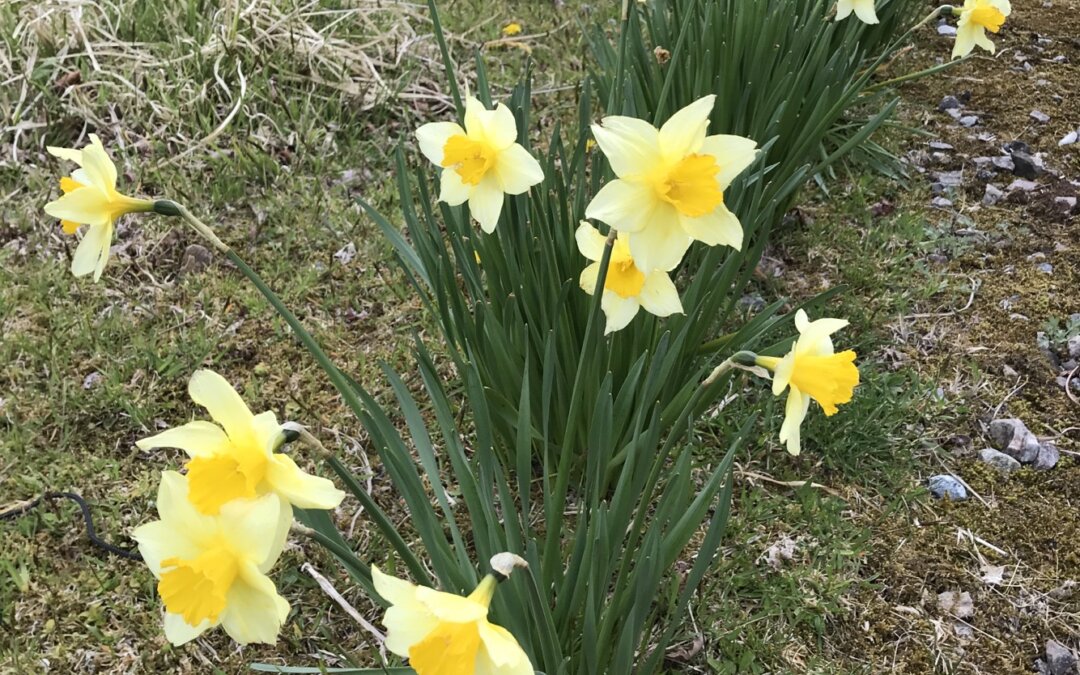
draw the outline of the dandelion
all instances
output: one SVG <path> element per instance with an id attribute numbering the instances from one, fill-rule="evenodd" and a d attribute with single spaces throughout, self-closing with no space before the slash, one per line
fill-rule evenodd
<path id="1" fill-rule="evenodd" d="M 800 426 L 807 413 L 811 399 L 819 403 L 828 417 L 837 413 L 837 405 L 850 402 L 854 389 L 859 383 L 859 372 L 855 364 L 856 353 L 851 350 L 835 353 L 831 338 L 832 334 L 848 325 L 846 320 L 826 318 L 810 322 L 805 311 L 799 310 L 796 315 L 795 322 L 800 334 L 791 351 L 783 358 L 760 356 L 756 357 L 756 364 L 774 372 L 773 393 L 779 395 L 790 386 L 784 418 L 779 437 L 785 443 L 790 454 L 797 455 L 800 451 Z"/>
<path id="2" fill-rule="evenodd" d="M 739 220 L 724 204 L 724 190 L 756 157 L 756 143 L 749 139 L 728 135 L 705 136 L 716 96 L 709 94 L 679 111 L 659 129 L 640 119 L 617 116 L 604 118 L 601 124 L 592 127 L 594 137 L 618 178 L 605 185 L 586 208 L 586 217 L 600 220 L 621 232 L 630 233 L 629 246 L 636 265 L 642 270 L 673 269 L 694 239 L 711 246 L 725 245 L 741 249 L 743 234 Z"/>
<path id="3" fill-rule="evenodd" d="M 272 494 L 256 500 L 234 501 L 224 506 L 216 517 L 198 513 L 188 499 L 188 479 L 176 472 L 165 472 L 162 476 L 157 499 L 160 520 L 138 527 L 133 534 L 143 558 L 158 581 L 157 588 L 165 607 L 164 630 L 170 642 L 177 646 L 194 639 L 210 628 L 221 625 L 229 636 L 239 643 L 274 643 L 289 611 L 289 603 L 278 594 L 273 581 L 266 575 L 278 558 L 284 545 L 292 518 L 288 505 Z"/>
<path id="4" fill-rule="evenodd" d="M 189 498 L 202 514 L 216 515 L 223 506 L 235 499 L 249 499 L 274 492 L 290 504 L 304 508 L 321 509 L 335 508 L 345 496 L 329 480 L 304 473 L 288 455 L 274 452 L 283 440 L 282 428 L 272 410 L 254 415 L 236 391 L 223 377 L 209 370 L 195 371 L 189 382 L 189 394 L 195 403 L 206 408 L 217 424 L 206 421 L 194 421 L 139 441 L 135 445 L 144 450 L 166 447 L 179 448 L 191 458 L 186 465 L 190 484 Z"/>
<path id="5" fill-rule="evenodd" d="M 494 231 L 499 219 L 505 195 L 520 195 L 544 179 L 541 165 L 516 140 L 518 133 L 513 113 L 501 103 L 493 110 L 488 110 L 473 96 L 466 103 L 464 128 L 453 122 L 437 122 L 423 125 L 416 132 L 421 152 L 432 162 L 443 168 L 439 200 L 453 206 L 468 202 L 471 215 L 488 234 Z"/>
<path id="6" fill-rule="evenodd" d="M 522 25 L 516 22 L 512 22 L 507 24 L 503 27 L 501 31 L 504 36 L 509 37 L 517 35 L 522 33 L 523 29 Z"/>
<path id="7" fill-rule="evenodd" d="M 530 659 L 509 631 L 487 620 L 488 610 L 497 585 L 496 575 L 487 575 L 469 596 L 463 597 L 412 584 L 385 574 L 373 565 L 372 574 L 375 591 L 392 606 L 386 611 L 383 622 L 387 629 L 386 647 L 395 654 L 409 659 L 409 664 L 418 675 L 532 675 L 534 671 Z"/>
<path id="8" fill-rule="evenodd" d="M 838 0 L 836 10 L 836 20 L 844 20 L 854 12 L 858 19 L 867 24 L 878 24 L 879 21 L 876 15 L 874 0 Z"/>
<path id="9" fill-rule="evenodd" d="M 678 292 L 665 270 L 656 270 L 646 273 L 637 267 L 631 253 L 627 235 L 620 232 L 614 242 L 605 279 L 601 305 L 606 317 L 605 335 L 626 327 L 642 307 L 648 312 L 660 317 L 683 312 Z M 581 288 L 591 295 L 595 291 L 605 246 L 605 237 L 587 222 L 582 221 L 575 234 L 579 250 L 586 258 L 594 262 L 583 270 L 580 277 Z"/>
<path id="10" fill-rule="evenodd" d="M 958 22 L 956 39 L 952 55 L 954 59 L 966 56 L 972 52 L 975 46 L 980 46 L 992 54 L 995 53 L 995 45 L 986 35 L 987 30 L 993 33 L 998 33 L 1011 12 L 1010 0 L 965 0 L 963 7 L 958 10 L 960 18 Z"/>
<path id="11" fill-rule="evenodd" d="M 60 219 L 65 234 L 73 234 L 83 225 L 89 226 L 77 248 L 71 266 L 74 276 L 84 276 L 92 273 L 95 281 L 99 280 L 108 259 L 116 220 L 127 213 L 152 211 L 153 200 L 128 197 L 116 191 L 117 170 L 97 135 L 90 134 L 90 143 L 81 150 L 48 146 L 47 151 L 54 156 L 75 162 L 80 167 L 60 180 L 62 197 L 45 205 L 44 209 L 47 214 Z"/>

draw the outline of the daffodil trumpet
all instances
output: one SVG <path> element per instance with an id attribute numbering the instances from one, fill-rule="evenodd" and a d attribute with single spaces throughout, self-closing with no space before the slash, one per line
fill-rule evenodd
<path id="1" fill-rule="evenodd" d="M 987 31 L 997 34 L 1011 13 L 1011 4 L 1009 0 L 966 0 L 961 8 L 953 8 L 953 14 L 959 17 L 956 38 L 952 55 L 954 59 L 967 56 L 977 45 L 993 55 L 996 50 L 995 44 L 986 35 Z"/>

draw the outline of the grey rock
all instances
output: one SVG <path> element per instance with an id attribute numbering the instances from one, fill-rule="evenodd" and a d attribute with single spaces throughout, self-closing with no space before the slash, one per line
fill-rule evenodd
<path id="1" fill-rule="evenodd" d="M 941 197 L 936 197 L 931 201 L 931 205 L 937 208 L 949 208 L 953 206 L 953 202 L 947 198 Z"/>
<path id="2" fill-rule="evenodd" d="M 212 253 L 206 248 L 199 244 L 191 244 L 185 250 L 182 259 L 179 271 L 181 275 L 196 274 L 203 272 L 209 266 L 213 259 Z"/>
<path id="3" fill-rule="evenodd" d="M 991 206 L 996 204 L 1003 198 L 1005 193 L 998 187 L 992 184 L 987 184 L 982 202 L 985 205 Z"/>
<path id="4" fill-rule="evenodd" d="M 944 172 L 935 172 L 934 176 L 937 183 L 939 183 L 945 187 L 960 187 L 963 183 L 963 171 L 946 171 Z"/>
<path id="5" fill-rule="evenodd" d="M 1005 191 L 1010 193 L 1019 191 L 1024 192 L 1031 192 L 1035 190 L 1039 187 L 1038 183 L 1029 180 L 1017 179 L 1008 185 Z"/>
<path id="6" fill-rule="evenodd" d="M 759 312 L 765 308 L 767 304 L 763 297 L 757 294 L 749 294 L 741 297 L 738 302 L 739 307 L 750 312 Z"/>
<path id="7" fill-rule="evenodd" d="M 951 108 L 944 111 L 955 120 L 959 120 L 963 115 L 960 109 L 956 108 Z"/>
<path id="8" fill-rule="evenodd" d="M 952 145 L 944 142 L 938 141 L 932 141 L 928 143 L 928 147 L 932 150 L 939 151 L 949 151 L 955 149 Z"/>
<path id="9" fill-rule="evenodd" d="M 1053 468 L 1060 461 L 1060 455 L 1059 451 L 1054 444 L 1048 442 L 1041 446 L 1037 456 L 1032 464 L 1032 468 L 1039 470 L 1048 470 Z"/>
<path id="10" fill-rule="evenodd" d="M 1042 168 L 1037 160 L 1032 155 L 1022 152 L 1014 152 L 1010 155 L 1014 166 L 1011 173 L 1021 178 L 1032 180 L 1038 177 L 1042 172 Z"/>
<path id="11" fill-rule="evenodd" d="M 1055 198 L 1055 204 L 1059 205 L 1064 212 L 1068 213 L 1074 210 L 1077 205 L 1077 197 L 1069 196 L 1060 196 Z"/>
<path id="12" fill-rule="evenodd" d="M 1033 119 L 1040 123 L 1045 124 L 1051 120 L 1050 116 L 1038 110 L 1034 110 L 1028 115 Z"/>
<path id="13" fill-rule="evenodd" d="M 102 373 L 95 371 L 89 374 L 85 377 L 82 385 L 84 390 L 88 390 L 98 385 L 103 378 Z"/>
<path id="14" fill-rule="evenodd" d="M 959 123 L 964 127 L 968 128 L 973 127 L 979 124 L 980 120 L 977 116 L 967 115 L 959 118 Z"/>
<path id="15" fill-rule="evenodd" d="M 1070 358 L 1080 360 L 1080 335 L 1077 335 L 1070 338 L 1067 343 L 1067 352 Z"/>
<path id="16" fill-rule="evenodd" d="M 1031 147 L 1026 143 L 1019 140 L 1014 140 L 1004 144 L 1002 147 L 1003 151 L 1009 154 L 1016 152 L 1023 152 L 1031 155 Z"/>
<path id="17" fill-rule="evenodd" d="M 355 244 L 349 241 L 346 245 L 333 254 L 333 256 L 341 265 L 348 265 L 356 255 L 357 251 Z"/>
<path id="18" fill-rule="evenodd" d="M 995 448 L 1004 453 L 1023 463 L 1031 463 L 1035 461 L 1042 447 L 1038 440 L 1021 420 L 1013 418 L 993 420 L 989 427 L 989 435 L 994 442 Z"/>
<path id="19" fill-rule="evenodd" d="M 939 35 L 948 36 L 953 36 L 957 34 L 957 28 L 951 25 L 946 24 L 942 24 L 937 27 L 937 31 Z"/>
<path id="20" fill-rule="evenodd" d="M 1008 156 L 1002 156 L 1000 157 L 995 157 L 990 160 L 993 166 L 1001 170 L 1011 172 L 1016 168 L 1012 157 Z"/>
<path id="21" fill-rule="evenodd" d="M 974 605 L 973 600 L 969 592 L 946 591 L 938 594 L 938 609 L 942 612 L 959 619 L 966 620 L 971 618 L 974 614 Z"/>
<path id="22" fill-rule="evenodd" d="M 963 484 L 953 476 L 949 475 L 937 475 L 928 479 L 928 487 L 932 496 L 938 499 L 946 498 L 951 501 L 962 501 L 968 499 L 967 491 Z"/>
<path id="23" fill-rule="evenodd" d="M 1021 468 L 1020 462 L 1006 454 L 990 448 L 986 448 L 980 451 L 979 456 L 983 462 L 1006 474 L 1011 473 Z"/>
<path id="24" fill-rule="evenodd" d="M 1045 661 L 1049 675 L 1076 675 L 1077 671 L 1077 659 L 1073 652 L 1065 646 L 1053 640 L 1049 640 L 1046 644 L 1045 651 Z"/>
<path id="25" fill-rule="evenodd" d="M 1038 271 L 1047 274 L 1052 275 L 1054 271 L 1054 266 L 1050 263 L 1044 262 L 1037 265 L 1036 268 Z"/>
<path id="26" fill-rule="evenodd" d="M 962 104 L 958 98 L 951 95 L 946 95 L 939 103 L 938 108 L 940 111 L 944 111 L 952 109 L 958 109 L 962 107 Z"/>
<path id="27" fill-rule="evenodd" d="M 1062 147 L 1074 144 L 1080 139 L 1080 134 L 1076 131 L 1072 131 L 1065 135 L 1058 143 L 1059 147 Z"/>
<path id="28" fill-rule="evenodd" d="M 945 255 L 938 253 L 932 253 L 927 256 L 927 261 L 935 264 L 942 265 L 949 263 L 949 258 Z"/>

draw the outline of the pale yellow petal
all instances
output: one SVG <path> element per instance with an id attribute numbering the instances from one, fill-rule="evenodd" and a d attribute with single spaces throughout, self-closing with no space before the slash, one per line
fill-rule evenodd
<path id="1" fill-rule="evenodd" d="M 459 205 L 467 201 L 472 191 L 474 186 L 465 183 L 457 172 L 451 169 L 447 169 L 442 172 L 440 179 L 440 191 L 439 200 L 453 206 Z"/>
<path id="2" fill-rule="evenodd" d="M 198 626 L 192 626 L 186 623 L 183 617 L 177 614 L 164 612 L 163 625 L 165 636 L 173 646 L 180 646 L 195 639 L 211 628 L 218 625 L 207 620 L 202 621 Z"/>
<path id="3" fill-rule="evenodd" d="M 522 194 L 543 180 L 544 176 L 540 163 L 520 144 L 512 143 L 509 147 L 499 152 L 494 169 L 500 188 L 504 193 L 512 195 Z"/>
<path id="4" fill-rule="evenodd" d="M 772 384 L 772 391 L 774 395 L 779 395 L 789 386 L 795 363 L 795 351 L 794 349 L 778 361 L 774 369 Z"/>
<path id="5" fill-rule="evenodd" d="M 873 25 L 879 23 L 875 8 L 875 0 L 855 0 L 854 7 L 854 11 L 857 17 L 864 23 Z"/>
<path id="6" fill-rule="evenodd" d="M 216 519 L 199 513 L 188 498 L 188 482 L 186 477 L 175 471 L 164 471 L 161 475 L 156 504 L 160 519 L 176 532 L 176 536 L 186 538 L 199 548 L 207 548 L 209 544 L 220 532 Z"/>
<path id="7" fill-rule="evenodd" d="M 471 216 L 478 222 L 484 232 L 490 233 L 494 231 L 498 223 L 504 200 L 504 194 L 498 185 L 496 178 L 492 175 L 488 175 L 471 191 L 468 201 Z"/>
<path id="8" fill-rule="evenodd" d="M 89 225 L 102 225 L 107 224 L 112 220 L 111 205 L 106 195 L 96 188 L 92 187 L 87 187 L 68 192 L 55 200 L 46 204 L 44 208 L 46 214 L 59 219 Z"/>
<path id="9" fill-rule="evenodd" d="M 113 232 L 111 223 L 106 222 L 89 227 L 74 254 L 71 266 L 72 273 L 78 277 L 93 274 L 95 282 L 100 278 L 101 270 L 109 256 Z M 84 190 L 78 190 L 75 194 Z"/>
<path id="10" fill-rule="evenodd" d="M 651 173 L 662 159 L 659 147 L 659 131 L 646 121 L 630 117 L 612 116 L 603 119 L 600 125 L 592 125 L 592 131 L 598 145 L 619 178 L 644 177 Z"/>
<path id="11" fill-rule="evenodd" d="M 1011 15 L 1011 4 L 1010 0 L 989 0 L 989 4 L 990 4 L 999 10 L 1003 15 L 1007 17 Z"/>
<path id="12" fill-rule="evenodd" d="M 289 505 L 276 494 L 267 494 L 257 499 L 235 499 L 221 506 L 218 522 L 222 533 L 233 549 L 241 553 L 256 566 L 268 569 L 272 566 L 283 546 L 282 533 L 287 537 L 288 528 L 281 525 L 283 521 L 290 522 L 292 515 Z"/>
<path id="13" fill-rule="evenodd" d="M 710 116 L 716 100 L 716 95 L 707 95 L 691 103 L 674 114 L 664 123 L 659 132 L 659 146 L 662 155 L 667 162 L 676 162 L 691 154 L 698 153 L 706 137 Z"/>
<path id="14" fill-rule="evenodd" d="M 662 271 L 654 271 L 646 276 L 646 279 L 638 298 L 641 305 L 646 311 L 656 316 L 665 317 L 674 314 L 680 314 L 684 312 L 677 289 L 666 272 Z"/>
<path id="15" fill-rule="evenodd" d="M 679 217 L 682 228 L 690 237 L 711 246 L 722 245 L 729 246 L 737 250 L 741 250 L 743 239 L 743 230 L 738 219 L 725 205 L 721 204 L 711 213 L 695 218 L 690 218 L 680 215 Z"/>
<path id="16" fill-rule="evenodd" d="M 241 566 L 240 572 L 226 595 L 226 607 L 221 616 L 221 625 L 229 636 L 239 644 L 259 643 L 274 644 L 289 611 L 289 603 L 279 595 L 273 581 L 263 573 L 259 572 L 255 565 L 249 563 Z"/>
<path id="17" fill-rule="evenodd" d="M 799 354 L 811 354 L 822 355 L 834 353 L 831 339 L 831 335 L 847 326 L 849 322 L 845 320 L 830 318 L 823 318 L 808 323 L 800 330 L 800 334 L 795 351 Z"/>
<path id="18" fill-rule="evenodd" d="M 427 159 L 438 166 L 444 166 L 444 148 L 450 137 L 457 135 L 465 135 L 465 130 L 459 125 L 452 122 L 436 122 L 423 125 L 416 130 L 416 135 L 420 150 Z"/>
<path id="19" fill-rule="evenodd" d="M 379 596 L 392 605 L 398 605 L 412 607 L 419 606 L 416 596 L 416 591 L 418 587 L 410 582 L 385 574 L 376 565 L 372 565 L 371 570 L 374 587 Z"/>
<path id="20" fill-rule="evenodd" d="M 575 237 L 579 252 L 587 259 L 593 261 L 600 261 L 603 256 L 606 243 L 606 237 L 599 232 L 593 225 L 584 220 L 579 222 L 579 225 L 575 232 Z"/>
<path id="21" fill-rule="evenodd" d="M 640 303 L 636 297 L 624 298 L 612 291 L 605 290 L 601 300 L 601 307 L 605 314 L 605 335 L 621 330 L 631 322 L 640 309 Z"/>
<path id="22" fill-rule="evenodd" d="M 731 183 L 736 178 L 754 162 L 758 154 L 756 142 L 747 138 L 731 135 L 716 135 L 707 137 L 703 143 L 701 152 L 714 157 L 720 170 L 717 176 L 717 180 L 722 190 L 726 190 Z"/>
<path id="23" fill-rule="evenodd" d="M 693 241 L 680 225 L 679 216 L 673 207 L 667 206 L 663 208 L 657 208 L 647 227 L 630 235 L 629 243 L 635 264 L 641 271 L 670 270 L 677 266 Z"/>
<path id="24" fill-rule="evenodd" d="M 975 34 L 975 42 L 977 46 L 981 47 L 992 55 L 996 53 L 996 47 L 993 41 L 990 39 L 985 30 L 980 28 Z"/>
<path id="25" fill-rule="evenodd" d="M 156 578 L 161 575 L 161 561 L 169 558 L 192 559 L 198 556 L 202 551 L 196 544 L 168 523 L 158 520 L 139 526 L 132 531 L 132 538 L 136 541 L 144 562 Z"/>
<path id="26" fill-rule="evenodd" d="M 509 631 L 502 627 L 485 620 L 478 622 L 479 633 L 483 646 L 483 651 L 494 665 L 503 668 L 500 672 L 517 674 L 515 668 L 520 668 L 522 662 L 530 667 L 528 672 L 532 672 L 531 664 L 528 657 L 515 638 Z"/>
<path id="27" fill-rule="evenodd" d="M 518 132 L 515 118 L 511 110 L 504 104 L 498 103 L 493 111 L 485 111 L 481 117 L 484 129 L 484 135 L 487 140 L 497 151 L 502 152 L 516 144 L 518 137 Z"/>
<path id="28" fill-rule="evenodd" d="M 189 382 L 188 391 L 193 401 L 207 410 L 213 419 L 221 425 L 234 443 L 240 444 L 256 442 L 253 431 L 253 414 L 234 388 L 221 375 L 206 369 L 194 372 Z"/>
<path id="29" fill-rule="evenodd" d="M 585 214 L 587 218 L 598 220 L 622 232 L 638 232 L 648 226 L 655 211 L 662 209 L 664 205 L 660 201 L 651 187 L 638 183 L 620 179 L 615 179 L 602 187 L 587 206 Z"/>
<path id="30" fill-rule="evenodd" d="M 227 451 L 230 444 L 229 438 L 221 428 L 212 422 L 199 420 L 167 430 L 156 435 L 137 441 L 136 446 L 142 450 L 146 451 L 159 448 L 174 448 L 182 450 L 190 457 L 208 456 Z"/>
<path id="31" fill-rule="evenodd" d="M 582 271 L 579 280 L 579 284 L 582 289 L 591 296 L 594 293 L 598 279 L 601 265 L 597 262 L 589 265 Z"/>
<path id="32" fill-rule="evenodd" d="M 387 630 L 387 638 L 385 644 L 390 651 L 404 658 L 408 657 L 410 648 L 425 639 L 431 631 L 437 627 L 439 620 L 429 611 L 421 605 L 394 605 L 386 611 L 382 622 Z"/>
<path id="33" fill-rule="evenodd" d="M 958 24 L 956 38 L 952 54 L 952 59 L 961 58 L 970 54 L 974 48 L 976 44 L 978 36 L 982 29 L 979 26 L 971 24 Z"/>
<path id="34" fill-rule="evenodd" d="M 836 7 L 836 19 L 837 21 L 846 19 L 853 12 L 855 0 L 838 0 Z"/>
<path id="35" fill-rule="evenodd" d="M 415 599 L 440 620 L 455 623 L 466 623 L 479 620 L 487 616 L 488 610 L 486 606 L 461 596 L 436 590 L 428 587 L 421 586 L 416 588 Z"/>
<path id="36" fill-rule="evenodd" d="M 81 166 L 82 162 L 82 151 L 77 149 L 57 147 L 55 146 L 47 146 L 48 153 L 58 158 L 74 162 Z"/>
<path id="37" fill-rule="evenodd" d="M 82 149 L 82 167 L 91 184 L 109 195 L 115 190 L 117 175 L 117 170 L 97 135 L 90 134 L 91 143 Z"/>
<path id="38" fill-rule="evenodd" d="M 282 427 L 278 421 L 276 415 L 273 411 L 265 411 L 256 415 L 252 419 L 252 431 L 254 435 L 258 446 L 266 449 L 267 453 L 272 452 L 278 448 L 283 439 L 283 434 Z"/>
<path id="39" fill-rule="evenodd" d="M 346 494 L 335 487 L 333 482 L 328 479 L 311 475 L 301 470 L 292 458 L 284 454 L 274 454 L 268 464 L 266 479 L 274 491 L 295 506 L 307 509 L 332 509 L 338 507 Z"/>
<path id="40" fill-rule="evenodd" d="M 801 452 L 801 425 L 808 411 L 810 398 L 804 395 L 796 388 L 792 387 L 788 395 L 785 410 L 785 417 L 782 424 L 778 440 L 785 443 L 789 454 L 796 456 Z"/>

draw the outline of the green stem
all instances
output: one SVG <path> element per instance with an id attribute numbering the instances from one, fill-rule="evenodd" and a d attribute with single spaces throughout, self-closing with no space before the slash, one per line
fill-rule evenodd
<path id="1" fill-rule="evenodd" d="M 971 55 L 941 63 L 932 67 L 880 82 L 868 87 L 864 90 L 864 94 L 872 93 L 878 90 L 927 76 L 932 75 L 967 61 Z"/>

